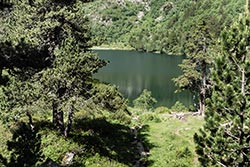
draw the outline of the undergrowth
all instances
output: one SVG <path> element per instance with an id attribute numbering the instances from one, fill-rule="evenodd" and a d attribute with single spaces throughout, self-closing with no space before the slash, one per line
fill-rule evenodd
<path id="1" fill-rule="evenodd" d="M 105 119 L 105 114 L 93 117 L 89 117 L 84 114 L 76 114 L 70 137 L 65 138 L 59 133 L 57 131 L 49 121 L 35 121 L 35 126 L 39 128 L 39 133 L 41 136 L 41 148 L 44 159 L 36 164 L 40 164 L 48 158 L 48 157 L 59 164 L 61 164 L 67 152 L 72 152 L 75 154 L 72 167 L 80 166 L 93 167 L 127 167 L 134 166 L 136 157 L 138 160 L 138 149 L 135 143 L 135 139 L 131 131 L 131 127 L 141 126 L 141 128 L 138 132 L 138 136 L 148 150 L 149 151 L 149 155 L 146 159 L 148 166 L 157 167 L 165 166 L 172 167 L 194 167 L 198 166 L 197 158 L 194 149 L 193 135 L 203 123 L 202 118 L 189 116 L 182 121 L 171 116 L 170 111 L 172 110 L 164 107 L 160 107 L 155 110 L 151 110 L 149 111 L 136 108 L 129 108 L 132 118 L 130 123 L 127 117 L 125 122 L 120 122 L 116 119 Z M 9 158 L 10 154 L 7 150 L 6 143 L 11 140 L 11 134 L 9 130 L 8 132 L 1 124 L 0 129 L 1 134 L 0 141 L 0 151 L 3 156 Z"/>

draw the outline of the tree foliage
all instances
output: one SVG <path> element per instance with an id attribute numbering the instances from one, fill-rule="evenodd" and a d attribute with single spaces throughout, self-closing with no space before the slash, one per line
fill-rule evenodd
<path id="1" fill-rule="evenodd" d="M 39 134 L 38 133 L 37 129 L 34 129 L 29 125 L 23 122 L 22 122 L 18 124 L 16 128 L 12 130 L 12 140 L 11 140 L 7 142 L 8 150 L 9 151 L 11 152 L 10 159 L 9 161 L 0 154 L 0 164 L 1 164 L 7 167 L 12 167 L 16 166 L 21 167 L 26 167 L 35 166 L 37 162 L 41 161 L 43 157 L 41 149 L 41 135 Z"/>
<path id="2" fill-rule="evenodd" d="M 174 79 L 175 84 L 179 87 L 180 90 L 187 90 L 191 91 L 194 95 L 198 96 L 197 98 L 199 102 L 198 109 L 200 113 L 204 113 L 205 109 L 205 100 L 207 96 L 209 87 L 209 70 L 212 59 L 211 47 L 213 44 L 213 39 L 208 29 L 208 26 L 204 20 L 202 22 L 194 26 L 193 30 L 188 33 L 186 42 L 185 47 L 186 57 L 180 66 L 183 72 L 182 75 Z"/>
<path id="3" fill-rule="evenodd" d="M 0 54 L 0 59 L 1 81 L 8 77 L 1 88 L 0 100 L 1 118 L 5 123 L 9 123 L 13 121 L 19 121 L 25 114 L 29 110 L 32 114 L 45 115 L 45 117 L 53 116 L 53 123 L 57 128 L 61 132 L 67 137 L 71 127 L 74 112 L 88 106 L 87 103 L 94 102 L 93 97 L 98 94 L 94 88 L 94 83 L 91 75 L 107 64 L 89 49 L 93 44 L 90 31 L 89 21 L 85 14 L 84 9 L 85 1 L 78 0 L 74 1 L 42 0 L 36 0 L 32 1 L 18 1 L 14 3 L 11 11 L 0 20 L 2 27 L 0 43 L 1 47 Z M 123 105 L 125 100 L 121 97 L 119 102 Z M 116 98 L 117 93 L 113 93 L 111 98 Z M 113 110 L 118 110 L 120 106 L 116 106 Z"/>
<path id="4" fill-rule="evenodd" d="M 250 124 L 250 114 L 249 110 L 250 104 L 249 93 L 250 89 L 249 85 L 250 69 L 249 49 L 250 43 L 250 35 L 249 30 L 250 24 L 250 20 L 249 16 L 243 16 L 228 29 L 224 31 L 220 40 L 220 46 L 221 52 L 217 55 L 211 76 L 212 82 L 212 89 L 211 96 L 207 101 L 207 110 L 205 114 L 205 124 L 198 134 L 195 134 L 194 139 L 197 144 L 196 151 L 199 156 L 199 160 L 203 166 L 232 166 L 245 167 L 250 165 L 250 159 L 249 155 L 250 147 L 249 142 L 250 136 L 250 132 L 249 128 Z"/>
<path id="5" fill-rule="evenodd" d="M 152 108 L 153 106 L 157 101 L 153 96 L 152 98 L 152 93 L 149 91 L 145 89 L 144 89 L 142 93 L 141 93 L 139 97 L 134 100 L 133 103 L 135 107 L 140 108 L 146 110 L 148 110 Z"/>
<path id="6" fill-rule="evenodd" d="M 186 32 L 192 31 L 192 26 L 204 19 L 207 23 L 209 32 L 216 35 L 213 37 L 217 38 L 224 27 L 229 25 L 235 17 L 236 18 L 243 8 L 244 1 L 228 0 L 229 1 L 193 0 L 173 0 L 169 1 L 163 0 L 151 0 L 137 1 L 123 0 L 125 1 L 109 0 L 104 2 L 100 0 L 95 0 L 87 6 L 86 5 L 87 11 L 91 17 L 93 32 L 95 38 L 103 38 L 103 43 L 107 45 L 113 44 L 118 46 L 121 42 L 125 46 L 131 46 L 137 50 L 152 52 L 159 52 L 171 54 L 183 54 L 183 45 L 186 41 Z"/>

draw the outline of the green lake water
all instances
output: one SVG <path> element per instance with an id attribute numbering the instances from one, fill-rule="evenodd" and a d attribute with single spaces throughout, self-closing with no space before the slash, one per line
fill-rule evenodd
<path id="1" fill-rule="evenodd" d="M 109 61 L 109 64 L 101 69 L 94 77 L 104 82 L 116 85 L 126 98 L 127 98 L 131 101 L 138 97 L 143 90 L 143 89 L 147 89 L 151 91 L 154 98 L 158 100 L 157 106 L 163 105 L 169 107 L 171 107 L 177 100 L 188 106 L 192 104 L 192 97 L 190 93 L 186 92 L 179 93 L 175 93 L 176 88 L 173 83 L 172 78 L 179 76 L 181 73 L 181 69 L 177 66 L 182 62 L 183 58 L 182 56 L 171 56 L 162 54 L 148 53 L 144 53 L 135 51 L 113 50 L 95 50 L 99 55 L 103 59 Z"/>

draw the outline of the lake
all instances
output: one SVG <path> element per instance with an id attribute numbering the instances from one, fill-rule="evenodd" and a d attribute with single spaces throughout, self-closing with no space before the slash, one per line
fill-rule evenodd
<path id="1" fill-rule="evenodd" d="M 138 97 L 143 90 L 144 89 L 150 90 L 152 92 L 152 96 L 158 100 L 157 106 L 163 105 L 169 107 L 175 104 L 176 101 L 179 101 L 188 106 L 192 104 L 192 97 L 190 93 L 186 92 L 179 93 L 175 93 L 176 88 L 173 83 L 172 78 L 179 76 L 182 72 L 178 66 L 182 61 L 184 57 L 180 56 L 171 56 L 162 54 L 150 53 L 146 53 L 134 51 L 114 50 L 95 50 L 99 55 L 103 59 L 109 61 L 109 64 L 101 69 L 100 68 L 99 72 L 93 76 L 101 81 L 116 85 L 126 98 L 128 98 L 131 102 L 137 97 Z"/>

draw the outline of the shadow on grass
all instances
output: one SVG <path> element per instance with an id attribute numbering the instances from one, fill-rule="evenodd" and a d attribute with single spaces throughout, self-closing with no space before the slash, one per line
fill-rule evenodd
<path id="1" fill-rule="evenodd" d="M 144 148 L 148 151 L 153 147 L 147 139 L 148 126 L 143 126 L 139 131 L 138 129 L 137 139 L 132 132 L 130 127 L 125 125 L 114 123 L 109 122 L 103 118 L 93 119 L 75 119 L 72 128 L 72 130 L 69 136 L 66 140 L 69 140 L 81 146 L 78 151 L 78 156 L 82 156 L 87 157 L 94 156 L 97 152 L 99 155 L 126 165 L 129 166 L 134 166 L 136 163 L 136 161 L 143 161 L 143 166 L 148 166 L 154 162 L 150 161 L 145 158 L 141 158 L 140 152 L 138 150 L 138 146 L 135 141 L 141 140 L 139 141 L 143 143 Z M 50 122 L 38 122 L 38 126 L 44 129 L 52 130 L 56 130 Z M 58 137 L 62 137 L 58 132 Z M 83 165 L 82 163 L 77 165 Z"/>
<path id="2" fill-rule="evenodd" d="M 12 131 L 12 139 L 8 141 L 7 142 L 7 148 L 10 153 L 11 153 L 10 156 L 9 161 L 5 156 L 0 154 L 0 166 L 11 167 L 18 167 L 33 166 L 39 161 L 43 158 L 43 156 L 41 150 L 41 136 L 36 129 L 34 129 L 28 124 L 24 122 L 19 122 L 16 127 Z"/>
<path id="3" fill-rule="evenodd" d="M 131 132 L 131 129 L 127 126 L 119 124 L 110 123 L 104 119 L 97 119 L 91 120 L 83 119 L 79 119 L 75 121 L 75 122 L 72 134 L 70 138 L 75 142 L 81 144 L 86 145 L 86 148 L 89 152 L 98 153 L 102 156 L 104 156 L 129 166 L 133 166 L 136 162 L 135 161 L 136 159 L 140 159 L 140 155 L 138 151 L 137 145 L 136 145 L 134 136 Z M 138 133 L 138 137 L 146 146 L 149 150 L 153 147 L 146 139 L 146 133 Z M 79 134 L 78 131 L 82 131 L 87 132 L 84 134 Z M 144 162 L 148 164 L 153 162 Z"/>

